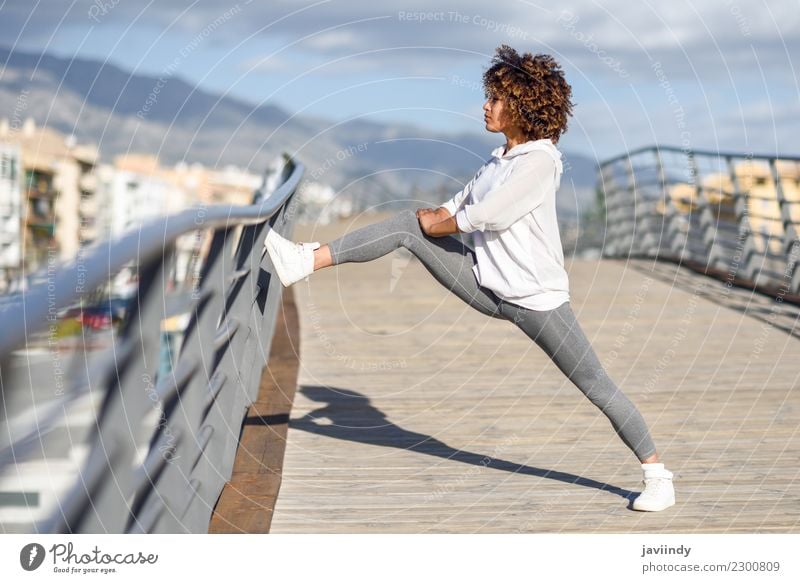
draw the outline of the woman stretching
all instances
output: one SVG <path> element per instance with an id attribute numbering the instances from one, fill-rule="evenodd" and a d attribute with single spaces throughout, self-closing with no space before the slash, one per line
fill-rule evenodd
<path id="1" fill-rule="evenodd" d="M 637 409 L 608 376 L 571 310 L 568 284 L 557 221 L 555 197 L 562 172 L 561 154 L 555 145 L 567 126 L 567 117 L 572 114 L 571 89 L 559 65 L 549 55 L 518 54 L 514 49 L 502 44 L 482 78 L 487 100 L 483 107 L 486 130 L 505 134 L 506 144 L 495 149 L 488 160 L 460 192 L 437 209 L 400 212 L 386 220 L 359 229 L 328 243 L 295 243 L 270 230 L 264 242 L 282 285 L 288 286 L 327 266 L 370 261 L 403 247 L 409 250 L 441 284 L 479 312 L 494 318 L 510 320 L 546 352 L 560 370 L 608 417 L 615 431 L 641 462 L 645 490 L 632 502 L 634 510 L 659 511 L 675 504 L 672 475 L 660 461 L 645 421 Z M 473 232 L 474 250 L 450 235 Z"/>

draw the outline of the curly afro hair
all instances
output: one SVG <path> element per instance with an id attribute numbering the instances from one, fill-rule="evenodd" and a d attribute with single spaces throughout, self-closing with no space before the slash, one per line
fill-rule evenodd
<path id="1" fill-rule="evenodd" d="M 525 53 L 521 56 L 516 50 L 504 44 L 497 48 L 490 67 L 483 75 L 483 86 L 487 96 L 496 95 L 505 99 L 513 123 L 523 129 L 530 139 L 550 138 L 555 144 L 568 127 L 568 116 L 572 115 L 573 104 L 570 100 L 572 91 L 559 64 L 550 55 Z"/>

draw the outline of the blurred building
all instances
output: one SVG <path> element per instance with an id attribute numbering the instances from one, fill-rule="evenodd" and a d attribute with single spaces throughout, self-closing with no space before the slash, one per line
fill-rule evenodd
<path id="1" fill-rule="evenodd" d="M 142 154 L 131 154 L 115 157 L 113 165 L 105 164 L 101 166 L 99 181 L 102 193 L 99 198 L 104 202 L 98 213 L 97 220 L 102 233 L 102 238 L 117 237 L 130 229 L 135 228 L 156 217 L 177 212 L 185 208 L 189 200 L 187 193 L 172 183 L 165 177 L 156 156 Z"/>
<path id="2" fill-rule="evenodd" d="M 732 223 L 737 222 L 736 200 L 738 195 L 743 198 L 742 216 L 753 236 L 753 246 L 760 254 L 769 250 L 773 254 L 782 254 L 786 233 L 784 215 L 781 209 L 782 204 L 786 209 L 786 219 L 797 227 L 800 222 L 800 162 L 779 159 L 774 161 L 774 172 L 766 161 L 745 160 L 734 163 L 732 173 L 712 172 L 700 177 L 697 186 L 686 183 L 676 183 L 668 186 L 666 197 L 678 213 L 686 215 L 699 211 L 699 201 L 704 197 L 717 220 Z M 667 200 L 661 200 L 656 209 L 663 214 L 667 209 Z"/>
<path id="3" fill-rule="evenodd" d="M 95 240 L 94 215 L 96 182 L 93 175 L 97 159 L 97 148 L 89 144 L 78 144 L 74 136 L 67 136 L 50 128 L 37 126 L 32 118 L 27 118 L 19 128 L 11 127 L 7 119 L 0 120 L 0 142 L 5 153 L 16 150 L 17 154 L 6 156 L 14 159 L 14 173 L 21 187 L 18 236 L 20 255 L 16 268 L 19 276 L 41 268 L 49 262 L 64 260 L 74 256 L 82 245 Z M 9 237 L 14 236 L 15 230 L 3 230 Z M 5 268 L 10 275 L 14 268 L 9 266 Z M 11 184 L 5 179 L 6 189 Z"/>
<path id="4" fill-rule="evenodd" d="M 337 193 L 330 185 L 305 179 L 301 182 L 297 194 L 300 211 L 297 220 L 302 223 L 327 224 L 351 216 L 354 211 L 354 205 L 351 198 Z"/>
<path id="5" fill-rule="evenodd" d="M 16 276 L 22 260 L 22 252 L 20 232 L 21 225 L 22 191 L 20 156 L 20 151 L 17 145 L 0 142 L 0 291 L 7 289 L 11 283 L 11 279 Z"/>
<path id="6" fill-rule="evenodd" d="M 261 177 L 231 165 L 218 169 L 209 168 L 198 163 L 188 164 L 182 161 L 170 169 L 166 169 L 163 175 L 171 182 L 188 192 L 195 203 L 207 205 L 221 204 L 240 205 L 244 206 L 252 204 L 254 192 L 261 184 Z"/>
<path id="7" fill-rule="evenodd" d="M 210 169 L 198 163 L 190 164 L 182 162 L 171 167 L 161 166 L 157 156 L 145 154 L 129 154 L 115 157 L 113 164 L 100 165 L 98 176 L 100 208 L 97 215 L 97 224 L 103 238 L 114 238 L 157 217 L 178 213 L 194 205 L 229 204 L 252 205 L 253 193 L 260 183 L 258 176 L 231 166 L 220 170 Z M 202 252 L 204 239 L 187 235 L 178 240 L 172 278 L 175 285 L 183 283 L 190 264 L 194 264 L 193 257 Z M 118 275 L 114 286 L 117 292 L 124 295 L 134 288 L 136 265 Z"/>
<path id="8" fill-rule="evenodd" d="M 28 118 L 18 127 L 12 127 L 8 119 L 0 119 L 0 291 L 7 290 L 14 283 L 25 286 L 23 278 L 47 265 L 73 258 L 81 248 L 101 240 L 117 237 L 157 217 L 177 213 L 195 204 L 206 205 L 224 204 L 251 205 L 255 191 L 261 184 L 261 177 L 233 166 L 218 169 L 182 162 L 170 167 L 161 166 L 156 156 L 136 153 L 116 157 L 112 164 L 99 164 L 97 147 L 91 144 L 78 144 L 75 136 L 68 136 L 50 128 L 37 126 L 32 118 Z M 198 237 L 186 237 L 178 242 L 176 280 L 184 272 L 191 255 L 198 253 Z M 120 277 L 120 281 L 135 277 L 136 265 Z"/>

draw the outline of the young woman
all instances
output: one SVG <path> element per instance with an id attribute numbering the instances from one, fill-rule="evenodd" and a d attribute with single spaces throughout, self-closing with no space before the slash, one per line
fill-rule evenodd
<path id="1" fill-rule="evenodd" d="M 568 284 L 556 216 L 555 198 L 562 172 L 561 154 L 555 145 L 567 127 L 567 117 L 572 115 L 571 90 L 558 63 L 549 55 L 518 54 L 514 49 L 502 44 L 482 78 L 488 101 L 483 106 L 486 130 L 505 134 L 506 144 L 495 149 L 488 160 L 462 190 L 436 210 L 430 208 L 400 212 L 386 220 L 359 229 L 328 243 L 294 243 L 269 230 L 265 244 L 282 284 L 288 286 L 322 268 L 343 263 L 372 261 L 402 246 L 412 252 L 441 284 L 486 316 L 510 320 L 545 351 L 561 371 L 608 417 L 615 431 L 641 462 L 645 490 L 632 502 L 635 510 L 660 511 L 675 504 L 672 474 L 661 464 L 643 416 L 607 375 L 570 308 Z M 452 234 L 472 231 L 475 249 L 468 247 Z"/>

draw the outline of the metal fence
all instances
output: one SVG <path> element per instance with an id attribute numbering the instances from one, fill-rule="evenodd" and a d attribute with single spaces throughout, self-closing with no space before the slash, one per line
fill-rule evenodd
<path id="1" fill-rule="evenodd" d="M 757 156 L 739 153 L 695 151 L 656 146 L 639 149 L 600 164 L 599 186 L 605 198 L 606 216 L 606 235 L 603 255 L 607 257 L 657 257 L 686 263 L 707 273 L 722 277 L 730 284 L 745 285 L 783 296 L 797 294 L 800 290 L 800 272 L 798 268 L 800 217 L 800 158 Z"/>
<path id="2" fill-rule="evenodd" d="M 263 248 L 267 225 L 290 237 L 295 206 L 290 204 L 303 172 L 303 166 L 288 159 L 279 171 L 279 186 L 265 194 L 267 178 L 250 206 L 201 206 L 150 222 L 114 240 L 95 245 L 65 265 L 49 266 L 38 278 L 42 281 L 21 296 L 5 299 L 0 316 L 0 380 L 3 399 L 0 432 L 0 517 L 20 513 L 36 517 L 26 526 L 19 518 L 16 531 L 63 533 L 207 532 L 210 516 L 224 484 L 230 479 L 245 411 L 257 396 L 261 373 L 269 353 L 282 287 Z M 51 331 L 59 313 L 95 292 L 131 263 L 137 266 L 138 285 L 121 324 L 106 335 L 110 341 L 104 349 L 92 349 L 85 340 L 69 350 L 69 362 L 60 363 L 61 378 L 48 374 L 48 400 L 25 400 L 25 393 L 37 392 L 31 345 Z M 186 275 L 183 289 L 174 288 L 177 240 L 190 234 L 203 234 L 204 245 L 197 261 L 184 267 L 198 276 Z M 39 486 L 25 481 L 28 468 L 59 466 L 51 452 L 59 447 L 74 469 L 55 486 L 42 474 Z M 92 396 L 97 406 L 89 409 L 85 442 L 75 442 L 63 430 L 76 403 Z M 181 335 L 180 348 L 166 353 L 171 365 L 164 368 L 163 322 L 182 312 L 187 323 Z M 46 350 L 48 371 L 56 358 L 65 358 L 59 339 Z"/>

